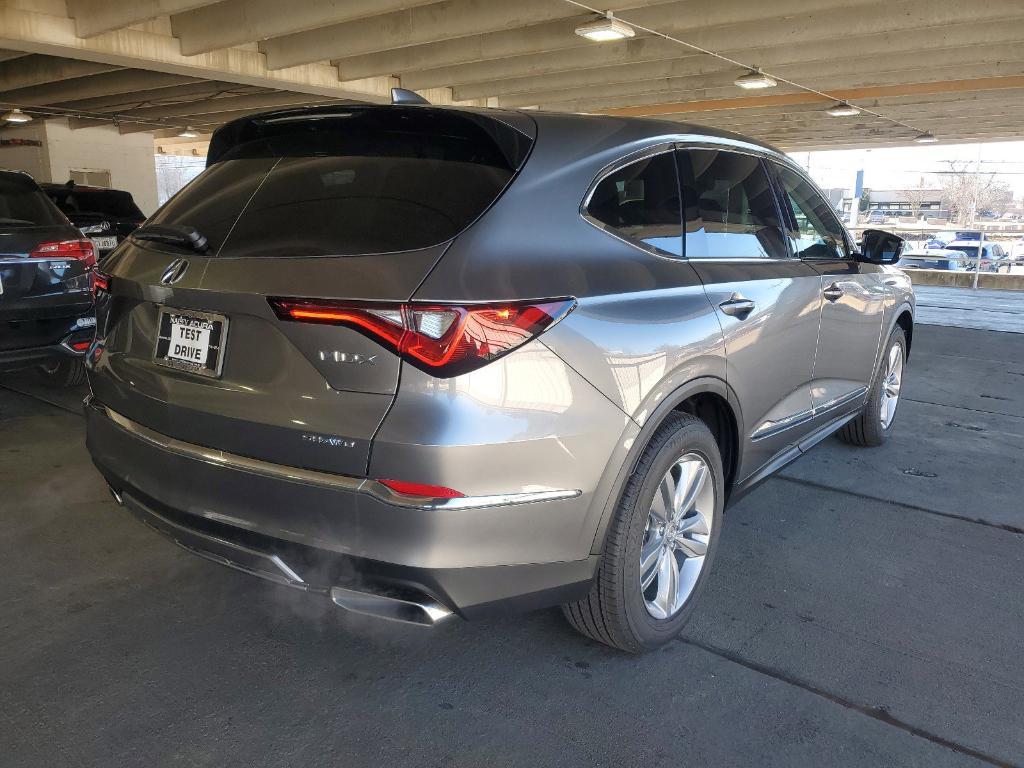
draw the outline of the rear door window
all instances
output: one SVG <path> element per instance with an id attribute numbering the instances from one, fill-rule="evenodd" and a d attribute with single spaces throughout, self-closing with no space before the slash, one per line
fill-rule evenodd
<path id="1" fill-rule="evenodd" d="M 602 227 L 625 239 L 648 247 L 667 255 L 680 256 L 682 252 L 682 226 L 680 194 L 676 166 L 671 152 L 666 152 L 631 163 L 605 176 L 595 187 L 587 203 L 586 210 L 587 216 Z"/>
<path id="2" fill-rule="evenodd" d="M 686 213 L 686 254 L 688 258 L 786 258 L 789 254 L 782 232 L 774 190 L 763 162 L 759 157 L 726 150 L 708 149 L 684 149 L 678 154 L 684 189 L 684 206 Z"/>
<path id="3" fill-rule="evenodd" d="M 45 226 L 69 226 L 69 222 L 33 180 L 20 174 L 8 173 L 0 173 L 0 228 L 11 228 Z"/>

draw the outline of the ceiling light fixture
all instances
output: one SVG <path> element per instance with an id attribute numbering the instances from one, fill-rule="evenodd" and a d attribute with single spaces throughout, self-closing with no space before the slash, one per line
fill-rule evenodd
<path id="1" fill-rule="evenodd" d="M 928 132 L 924 132 L 916 136 L 914 140 L 917 143 L 935 143 L 939 140 L 932 133 Z"/>
<path id="2" fill-rule="evenodd" d="M 32 121 L 33 117 L 25 113 L 20 109 L 14 108 L 0 115 L 0 120 L 13 124 L 24 124 Z"/>
<path id="3" fill-rule="evenodd" d="M 603 42 L 620 40 L 635 37 L 635 31 L 632 26 L 614 18 L 613 13 L 608 11 L 605 18 L 576 28 L 575 34 L 595 42 Z"/>
<path id="4" fill-rule="evenodd" d="M 828 115 L 835 117 L 845 117 L 854 116 L 860 114 L 861 110 L 858 108 L 845 102 L 841 102 L 825 110 Z"/>
<path id="5" fill-rule="evenodd" d="M 178 133 L 177 136 L 183 138 L 197 138 L 200 134 L 194 129 L 190 125 L 183 130 Z"/>
<path id="6" fill-rule="evenodd" d="M 763 89 L 777 86 L 778 83 L 776 79 L 764 73 L 758 68 L 753 68 L 747 73 L 736 78 L 734 82 L 736 86 L 746 89 Z"/>

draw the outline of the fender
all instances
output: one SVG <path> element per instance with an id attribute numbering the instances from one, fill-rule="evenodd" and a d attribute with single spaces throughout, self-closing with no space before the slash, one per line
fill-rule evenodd
<path id="1" fill-rule="evenodd" d="M 729 405 L 736 421 L 738 434 L 744 434 L 742 415 L 738 407 L 738 398 L 723 379 L 711 376 L 702 376 L 687 382 L 665 396 L 641 426 L 631 421 L 633 429 L 627 428 L 616 450 L 610 458 L 600 484 L 594 494 L 595 500 L 605 499 L 600 515 L 591 552 L 598 555 L 602 552 L 607 531 L 626 482 L 635 470 L 643 451 L 662 422 L 678 405 L 693 396 L 702 393 L 713 393 L 722 397 Z"/>

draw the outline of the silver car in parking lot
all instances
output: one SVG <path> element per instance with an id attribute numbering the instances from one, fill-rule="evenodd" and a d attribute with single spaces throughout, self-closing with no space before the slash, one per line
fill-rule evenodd
<path id="1" fill-rule="evenodd" d="M 903 241 L 873 229 L 856 245 L 805 173 L 781 152 L 733 134 L 656 120 L 407 105 L 304 108 L 241 118 L 214 134 L 206 170 L 101 263 L 97 283 L 98 331 L 89 358 L 88 447 L 119 502 L 179 544 L 218 562 L 330 599 L 346 610 L 422 624 L 560 604 L 577 630 L 629 652 L 656 647 L 677 635 L 692 611 L 716 550 L 725 506 L 834 431 L 856 445 L 879 445 L 893 427 L 913 326 L 914 300 L 908 279 L 894 266 Z"/>

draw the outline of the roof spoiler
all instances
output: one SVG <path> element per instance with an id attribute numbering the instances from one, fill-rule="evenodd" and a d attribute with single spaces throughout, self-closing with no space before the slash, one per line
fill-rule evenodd
<path id="1" fill-rule="evenodd" d="M 413 91 L 406 89 L 395 87 L 391 89 L 391 103 L 394 105 L 408 105 L 412 104 L 427 105 L 431 103 L 428 100 Z"/>

